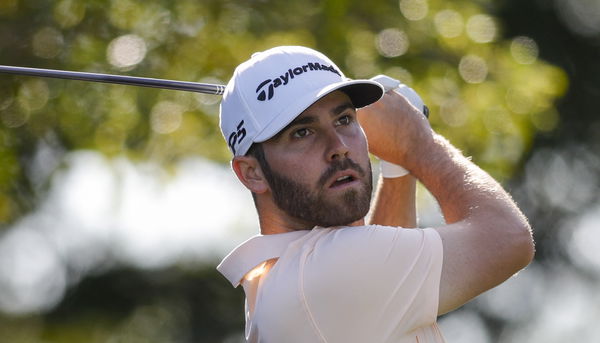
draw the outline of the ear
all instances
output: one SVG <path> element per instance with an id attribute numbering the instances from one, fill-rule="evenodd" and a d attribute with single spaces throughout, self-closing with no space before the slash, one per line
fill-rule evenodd
<path id="1" fill-rule="evenodd" d="M 248 189 L 252 192 L 258 194 L 266 192 L 269 188 L 268 183 L 265 178 L 259 163 L 253 156 L 235 156 L 231 163 L 233 170 L 238 178 L 244 185 Z"/>

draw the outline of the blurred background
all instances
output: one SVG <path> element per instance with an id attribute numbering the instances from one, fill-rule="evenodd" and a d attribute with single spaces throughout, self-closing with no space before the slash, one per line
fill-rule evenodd
<path id="1" fill-rule="evenodd" d="M 532 222 L 537 243 L 536 260 L 516 277 L 439 320 L 448 342 L 600 342 L 600 327 L 595 323 L 600 314 L 600 154 L 600 2 L 593 0 L 406 0 L 374 1 L 344 0 L 319 1 L 137 0 L 0 0 L 0 64 L 131 75 L 225 84 L 238 64 L 255 52 L 277 45 L 306 45 L 326 53 L 353 79 L 385 73 L 413 87 L 430 106 L 432 126 L 506 186 Z M 233 288 L 214 268 L 230 249 L 259 231 L 251 198 L 228 169 L 229 154 L 218 128 L 218 96 L 143 88 L 0 74 L 0 342 L 240 342 L 243 336 L 243 290 Z M 424 189 L 419 190 L 420 227 L 442 222 L 435 203 Z"/>

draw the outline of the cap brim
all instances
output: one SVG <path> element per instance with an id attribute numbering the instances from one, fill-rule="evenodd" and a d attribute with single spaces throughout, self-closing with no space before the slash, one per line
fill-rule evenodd
<path id="1" fill-rule="evenodd" d="M 354 106 L 358 109 L 369 105 L 379 100 L 384 95 L 384 90 L 380 83 L 369 80 L 349 80 L 331 84 L 321 89 L 306 94 L 286 108 L 284 112 L 276 115 L 274 119 L 260 132 L 256 136 L 253 140 L 255 142 L 263 142 L 275 136 L 305 110 L 320 99 L 334 91 L 340 90 L 347 94 Z"/>

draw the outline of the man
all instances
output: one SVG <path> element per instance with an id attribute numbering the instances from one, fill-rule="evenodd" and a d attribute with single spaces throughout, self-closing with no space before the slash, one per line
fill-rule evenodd
<path id="1" fill-rule="evenodd" d="M 226 89 L 221 106 L 221 128 L 234 157 L 231 165 L 240 181 L 252 192 L 258 213 L 261 233 L 240 245 L 217 267 L 236 286 L 241 283 L 246 294 L 246 339 L 253 342 L 444 342 L 435 318 L 460 306 L 481 293 L 499 284 L 529 263 L 533 255 L 533 243 L 527 221 L 506 192 L 488 175 L 464 157 L 442 137 L 433 132 L 422 113 L 397 92 L 384 93 L 380 84 L 367 80 L 347 80 L 332 61 L 316 51 L 300 47 L 278 47 L 257 54 L 237 68 Z M 401 165 L 424 184 L 437 199 L 448 225 L 426 229 L 405 229 L 397 226 L 405 222 L 415 226 L 410 213 L 410 177 L 384 178 L 380 184 L 371 224 L 385 224 L 394 226 L 365 225 L 365 216 L 369 210 L 372 182 L 368 152 L 394 164 Z"/>

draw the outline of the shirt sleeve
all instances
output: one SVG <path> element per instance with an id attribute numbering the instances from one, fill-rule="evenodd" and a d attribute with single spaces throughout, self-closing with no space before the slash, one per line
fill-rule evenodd
<path id="1" fill-rule="evenodd" d="M 333 230 L 327 235 L 321 237 L 305 260 L 302 279 L 306 305 L 310 315 L 319 326 L 325 336 L 336 335 L 348 331 L 343 328 L 360 326 L 371 342 L 377 335 L 385 341 L 386 337 L 397 337 L 436 322 L 439 298 L 439 289 L 443 255 L 441 238 L 434 229 L 407 229 L 379 226 L 367 226 Z"/>

